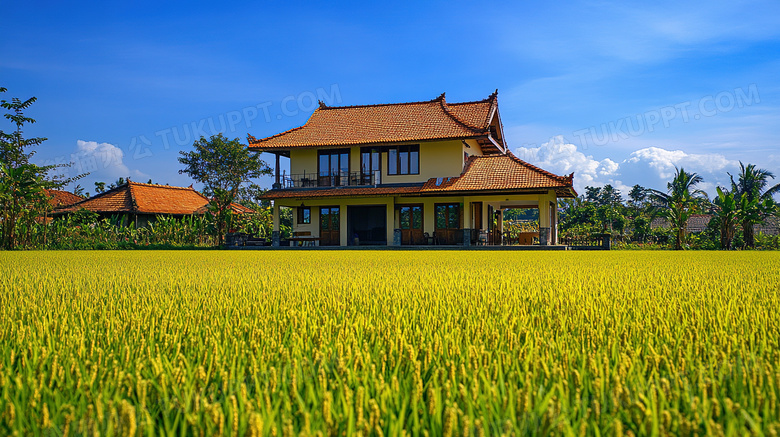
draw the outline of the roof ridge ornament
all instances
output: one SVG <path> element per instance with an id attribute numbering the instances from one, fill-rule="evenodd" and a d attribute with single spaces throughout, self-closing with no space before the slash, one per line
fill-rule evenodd
<path id="1" fill-rule="evenodd" d="M 318 100 L 318 105 L 319 109 L 327 109 L 328 107 L 322 100 Z"/>

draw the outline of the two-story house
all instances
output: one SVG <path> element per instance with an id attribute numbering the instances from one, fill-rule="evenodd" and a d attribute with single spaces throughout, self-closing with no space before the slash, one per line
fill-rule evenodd
<path id="1" fill-rule="evenodd" d="M 355 244 L 402 245 L 427 244 L 469 245 L 489 241 L 500 243 L 501 213 L 506 208 L 539 208 L 539 244 L 557 244 L 557 197 L 576 197 L 572 183 L 574 175 L 558 176 L 520 160 L 508 151 L 499 114 L 496 91 L 485 100 L 448 104 L 444 94 L 433 100 L 407 103 L 330 107 L 321 103 L 304 125 L 267 138 L 257 139 L 249 135 L 249 149 L 274 154 L 276 163 L 275 183 L 264 197 L 274 201 L 274 245 L 279 245 L 279 207 L 293 207 L 293 230 L 310 235 L 322 245 L 346 246 Z M 290 159 L 290 174 L 279 174 L 281 157 Z"/>

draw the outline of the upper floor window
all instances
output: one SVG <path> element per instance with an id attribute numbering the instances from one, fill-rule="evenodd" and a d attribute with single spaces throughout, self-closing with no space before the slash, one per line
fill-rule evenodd
<path id="1" fill-rule="evenodd" d="M 391 148 L 388 151 L 388 175 L 402 175 L 419 174 L 419 145 L 405 145 Z"/>
<path id="2" fill-rule="evenodd" d="M 318 186 L 333 186 L 348 185 L 349 173 L 349 149 L 337 149 L 335 150 L 322 150 L 318 152 Z"/>
<path id="3" fill-rule="evenodd" d="M 370 184 L 378 184 L 382 182 L 380 180 L 381 176 L 381 156 L 379 148 L 363 147 L 361 150 L 361 184 L 365 185 Z"/>

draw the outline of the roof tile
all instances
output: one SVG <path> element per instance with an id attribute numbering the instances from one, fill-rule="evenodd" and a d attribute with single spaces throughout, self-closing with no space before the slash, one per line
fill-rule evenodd
<path id="1" fill-rule="evenodd" d="M 323 104 L 313 113 L 304 125 L 267 138 L 257 139 L 249 135 L 249 148 L 260 151 L 273 150 L 284 150 L 301 147 L 336 146 L 423 141 L 432 140 L 481 137 L 489 133 L 490 116 L 492 107 L 497 104 L 497 93 L 481 101 L 447 104 L 444 94 L 430 101 L 405 103 L 355 106 L 329 107 Z"/>
<path id="2" fill-rule="evenodd" d="M 46 192 L 50 197 L 49 204 L 55 209 L 65 207 L 79 202 L 85 199 L 75 194 L 71 193 L 67 191 L 47 189 Z"/>
<path id="3" fill-rule="evenodd" d="M 65 213 L 74 211 L 81 208 L 100 213 L 119 213 L 126 212 L 131 213 L 154 214 L 186 215 L 200 212 L 209 203 L 209 199 L 190 187 L 179 187 L 131 182 L 125 184 L 57 211 Z M 247 208 L 235 204 L 231 206 L 234 212 L 243 213 Z"/>

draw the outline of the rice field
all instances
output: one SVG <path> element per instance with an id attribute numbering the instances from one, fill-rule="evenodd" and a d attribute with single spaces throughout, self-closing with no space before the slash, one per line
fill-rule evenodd
<path id="1" fill-rule="evenodd" d="M 372 435 L 777 435 L 780 430 L 780 252 L 533 252 L 261 251 L 251 252 L 183 251 L 0 252 L 0 435 L 100 435 L 104 436 L 199 435 L 245 436 Z"/>

